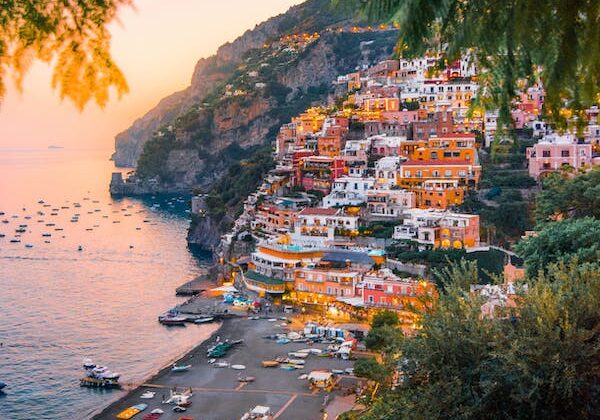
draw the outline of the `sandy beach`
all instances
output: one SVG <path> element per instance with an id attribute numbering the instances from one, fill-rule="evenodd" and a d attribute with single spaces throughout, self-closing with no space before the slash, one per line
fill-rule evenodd
<path id="1" fill-rule="evenodd" d="M 347 407 L 347 399 L 342 398 L 343 388 L 353 386 L 357 378 L 341 375 L 340 382 L 341 389 L 328 393 L 310 390 L 307 381 L 298 379 L 301 374 L 317 369 L 345 369 L 352 366 L 354 362 L 338 359 L 319 357 L 312 355 L 307 358 L 305 368 L 293 371 L 289 371 L 278 368 L 263 368 L 260 361 L 275 358 L 308 347 L 307 343 L 276 344 L 275 340 L 267 340 L 264 336 L 287 331 L 287 327 L 281 327 L 282 321 L 272 322 L 266 319 L 252 320 L 244 318 L 223 320 L 221 327 L 207 340 L 180 359 L 177 364 L 192 364 L 190 371 L 176 373 L 171 371 L 170 366 L 166 367 L 143 384 L 95 415 L 94 419 L 114 419 L 119 412 L 130 406 L 144 402 L 148 404 L 148 408 L 133 419 L 141 418 L 156 407 L 166 411 L 160 419 L 173 420 L 183 416 L 206 420 L 239 419 L 243 414 L 257 405 L 268 405 L 276 418 L 306 420 L 323 418 L 322 408 L 325 400 L 333 407 Z M 226 368 L 217 368 L 207 362 L 206 351 L 215 342 L 217 335 L 222 340 L 244 340 L 243 344 L 234 347 L 221 361 L 245 365 L 246 369 L 242 371 Z M 174 413 L 171 405 L 161 404 L 162 396 L 168 396 L 170 388 L 174 386 L 193 389 L 192 404 L 185 413 Z M 240 383 L 237 378 L 240 374 L 244 376 L 253 376 L 257 379 L 251 383 Z M 156 392 L 155 398 L 148 400 L 140 399 L 140 395 L 147 390 Z M 326 348 L 327 344 L 313 344 L 314 348 Z"/>

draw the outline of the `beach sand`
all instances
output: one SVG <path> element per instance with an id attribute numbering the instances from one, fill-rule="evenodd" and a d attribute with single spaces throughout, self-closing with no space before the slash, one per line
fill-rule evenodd
<path id="1" fill-rule="evenodd" d="M 97 419 L 114 419 L 119 412 L 128 407 L 142 402 L 148 404 L 148 408 L 133 419 L 141 418 L 156 407 L 166 411 L 160 419 L 171 420 L 184 416 L 206 420 L 218 420 L 239 419 L 243 414 L 257 405 L 268 405 L 277 418 L 299 420 L 321 419 L 325 392 L 310 391 L 307 381 L 298 379 L 299 375 L 318 369 L 344 369 L 353 366 L 352 362 L 339 359 L 317 357 L 312 355 L 307 358 L 305 368 L 289 372 L 279 368 L 262 368 L 261 361 L 283 356 L 290 352 L 309 347 L 308 343 L 292 343 L 281 345 L 261 337 L 287 331 L 279 325 L 284 321 L 271 322 L 266 319 L 254 320 L 237 318 L 223 321 L 221 327 L 207 340 L 180 359 L 177 364 L 191 364 L 192 368 L 188 372 L 173 373 L 168 365 L 144 384 L 130 392 L 92 418 Z M 226 368 L 217 368 L 207 362 L 206 350 L 213 345 L 217 336 L 222 340 L 244 339 L 244 343 L 233 348 L 222 361 L 245 365 L 246 369 L 242 371 Z M 171 405 L 161 404 L 162 396 L 168 396 L 170 387 L 193 388 L 192 406 L 184 413 L 174 413 Z M 356 381 L 354 377 L 342 377 L 340 384 L 344 387 L 353 386 Z M 155 398 L 148 400 L 139 399 L 140 395 L 147 390 L 156 391 Z M 253 376 L 257 379 L 251 383 L 243 384 L 238 381 L 239 374 L 246 376 Z M 330 404 L 342 392 L 337 389 L 327 397 Z M 315 348 L 326 348 L 325 344 L 314 344 Z"/>

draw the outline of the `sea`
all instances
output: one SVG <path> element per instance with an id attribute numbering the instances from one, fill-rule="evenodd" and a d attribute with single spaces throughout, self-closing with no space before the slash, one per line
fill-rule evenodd
<path id="1" fill-rule="evenodd" d="M 111 173 L 116 170 L 109 158 L 110 150 L 74 150 L 66 149 L 0 149 L 0 213 L 0 270 L 0 381 L 8 384 L 0 396 L 0 419 L 85 419 L 122 395 L 125 390 L 98 390 L 79 387 L 79 379 L 85 375 L 81 364 L 86 357 L 121 374 L 121 381 L 127 387 L 134 386 L 209 337 L 216 327 L 212 325 L 189 325 L 185 327 L 164 327 L 157 322 L 158 315 L 186 299 L 174 296 L 176 287 L 202 273 L 209 263 L 209 255 L 188 248 L 185 238 L 189 220 L 189 196 L 149 196 L 142 198 L 111 198 L 108 189 Z"/>

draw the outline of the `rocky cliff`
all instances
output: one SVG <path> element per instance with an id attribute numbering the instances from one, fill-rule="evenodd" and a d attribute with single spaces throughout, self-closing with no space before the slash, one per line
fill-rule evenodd
<path id="1" fill-rule="evenodd" d="M 215 55 L 200 59 L 196 65 L 192 76 L 190 86 L 163 99 L 151 110 L 133 123 L 131 127 L 116 136 L 113 158 L 117 166 L 130 167 L 136 166 L 139 157 L 143 151 L 144 145 L 160 127 L 170 124 L 180 114 L 201 101 L 216 87 L 230 78 L 243 59 L 245 53 L 253 49 L 260 48 L 286 34 L 320 31 L 327 27 L 342 27 L 350 23 L 349 14 L 334 10 L 329 7 L 330 0 L 309 0 L 302 4 L 291 8 L 285 13 L 272 18 L 247 31 L 235 40 L 220 47 Z"/>

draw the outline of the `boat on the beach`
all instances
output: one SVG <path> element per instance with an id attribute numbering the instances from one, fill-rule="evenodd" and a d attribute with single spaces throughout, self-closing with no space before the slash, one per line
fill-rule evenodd
<path id="1" fill-rule="evenodd" d="M 188 406 L 192 404 L 189 400 L 193 394 L 190 388 L 182 392 L 178 392 L 175 390 L 170 390 L 170 395 L 168 399 L 161 402 L 164 404 L 173 404 L 177 406 Z"/>
<path id="2" fill-rule="evenodd" d="M 227 362 L 217 362 L 213 364 L 213 365 L 218 368 L 224 368 L 229 367 L 229 363 Z"/>
<path id="3" fill-rule="evenodd" d="M 139 397 L 142 399 L 150 399 L 154 398 L 154 397 L 156 393 L 151 391 L 146 391 Z"/>
<path id="4" fill-rule="evenodd" d="M 124 410 L 118 414 L 117 414 L 116 418 L 120 420 L 128 420 L 130 419 L 147 408 L 147 404 L 141 403 L 136 405 L 135 405 Z"/>
<path id="5" fill-rule="evenodd" d="M 178 316 L 166 316 L 168 317 L 159 318 L 159 322 L 164 325 L 171 326 L 185 326 L 185 321 L 186 323 L 187 318 Z"/>
<path id="6" fill-rule="evenodd" d="M 251 410 L 245 413 L 239 420 L 270 420 L 274 418 L 271 412 L 270 407 L 266 406 L 257 405 Z"/>
<path id="7" fill-rule="evenodd" d="M 202 318 L 198 318 L 193 322 L 196 324 L 208 323 L 214 321 L 214 317 L 204 317 Z"/>
<path id="8" fill-rule="evenodd" d="M 275 360 L 263 360 L 262 362 L 262 366 L 266 368 L 271 367 L 277 367 L 279 366 L 279 362 Z"/>
<path id="9" fill-rule="evenodd" d="M 173 372 L 184 372 L 189 370 L 192 366 L 193 365 L 178 365 L 174 364 L 171 370 Z"/>

